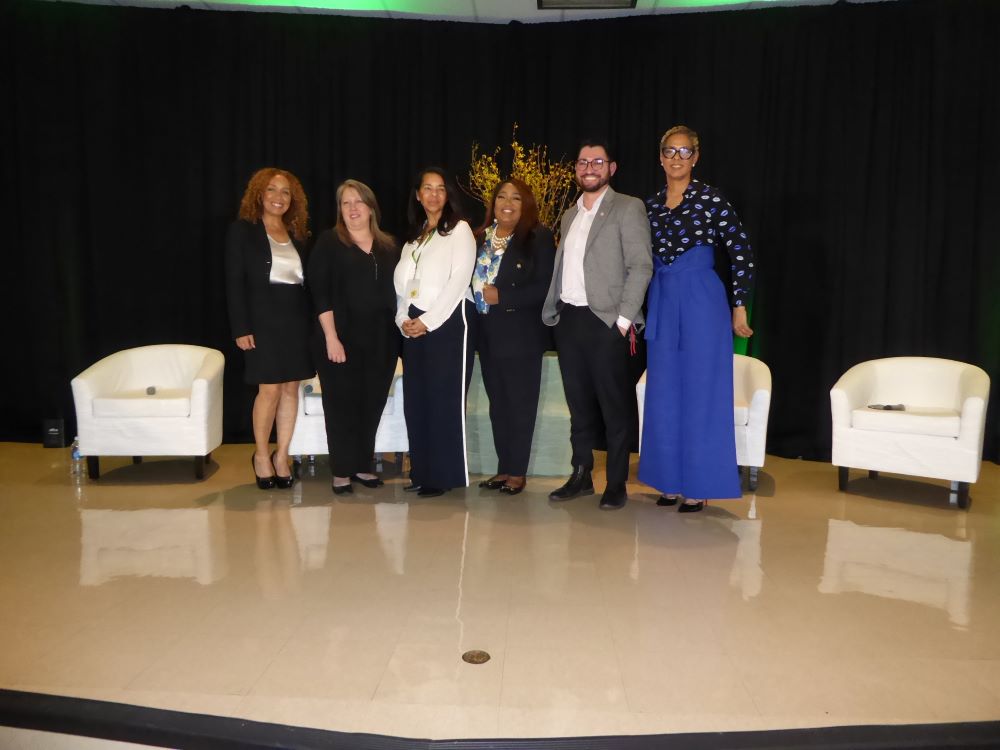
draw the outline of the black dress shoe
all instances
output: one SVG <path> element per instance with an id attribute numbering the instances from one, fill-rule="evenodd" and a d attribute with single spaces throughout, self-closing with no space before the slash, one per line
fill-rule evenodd
<path id="1" fill-rule="evenodd" d="M 376 488 L 384 485 L 384 481 L 380 478 L 376 476 L 374 479 L 366 479 L 362 478 L 356 474 L 350 476 L 353 481 L 356 481 L 368 488 Z"/>
<path id="2" fill-rule="evenodd" d="M 549 494 L 549 500 L 554 501 L 566 501 L 577 497 L 590 495 L 594 494 L 594 488 L 590 469 L 585 467 L 575 467 L 573 473 L 564 485 Z"/>
<path id="3" fill-rule="evenodd" d="M 415 483 L 411 482 L 411 483 L 403 487 L 404 492 L 418 492 L 421 490 L 421 486 Z"/>
<path id="4" fill-rule="evenodd" d="M 345 485 L 332 485 L 332 490 L 335 495 L 353 494 L 353 489 L 350 483 Z"/>
<path id="5" fill-rule="evenodd" d="M 701 500 L 702 501 L 688 502 L 682 503 L 678 508 L 678 512 L 683 513 L 690 513 L 702 511 L 705 506 L 705 501 Z"/>
<path id="6" fill-rule="evenodd" d="M 270 460 L 275 473 L 274 477 L 276 485 L 279 489 L 290 489 L 294 483 L 294 475 L 282 476 L 278 473 L 277 466 L 274 461 L 275 456 L 275 452 L 272 452 Z"/>
<path id="7" fill-rule="evenodd" d="M 627 499 L 627 492 L 623 489 L 615 489 L 607 488 L 603 494 L 599 504 L 600 510 L 618 510 L 625 506 Z"/>
<path id="8" fill-rule="evenodd" d="M 672 496 L 663 495 L 661 494 L 657 500 L 656 503 L 657 506 L 668 507 L 676 505 L 679 501 L 680 496 L 676 495 Z"/>
<path id="9" fill-rule="evenodd" d="M 446 490 L 438 488 L 428 487 L 421 487 L 418 492 L 418 497 L 433 497 L 440 496 L 444 494 Z"/>
<path id="10" fill-rule="evenodd" d="M 495 476 L 489 479 L 481 481 L 478 485 L 479 488 L 490 490 L 499 490 L 504 486 L 505 480 L 499 479 Z"/>
<path id="11" fill-rule="evenodd" d="M 254 454 L 252 454 L 251 461 L 257 486 L 260 490 L 266 490 L 273 489 L 276 485 L 276 481 L 274 476 L 268 477 L 261 477 L 257 475 Z"/>

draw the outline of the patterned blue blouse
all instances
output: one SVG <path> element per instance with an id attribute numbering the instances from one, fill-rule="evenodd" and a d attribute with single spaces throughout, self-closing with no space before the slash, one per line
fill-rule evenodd
<path id="1" fill-rule="evenodd" d="M 679 205 L 673 209 L 665 207 L 666 187 L 646 201 L 651 228 L 653 252 L 662 262 L 669 265 L 685 251 L 698 245 L 714 246 L 722 241 L 731 259 L 730 273 L 732 278 L 730 296 L 732 307 L 746 305 L 752 289 L 754 273 L 754 259 L 748 236 L 731 205 L 717 188 L 692 179 Z"/>

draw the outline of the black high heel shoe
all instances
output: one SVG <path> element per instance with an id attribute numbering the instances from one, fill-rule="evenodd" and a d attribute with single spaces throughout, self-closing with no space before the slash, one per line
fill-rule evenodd
<path id="1" fill-rule="evenodd" d="M 275 456 L 275 452 L 272 452 L 270 459 L 275 473 L 274 477 L 276 485 L 279 489 L 291 489 L 294 483 L 294 475 L 282 476 L 278 474 L 276 465 L 274 461 Z"/>
<path id="2" fill-rule="evenodd" d="M 376 476 L 374 479 L 365 479 L 356 474 L 352 474 L 349 479 L 358 482 L 367 488 L 376 488 L 384 485 L 384 481 L 380 478 Z"/>
<path id="3" fill-rule="evenodd" d="M 276 485 L 276 481 L 274 476 L 270 477 L 261 477 L 256 473 L 255 452 L 251 457 L 251 462 L 257 486 L 260 490 L 266 490 L 273 489 Z"/>
<path id="4" fill-rule="evenodd" d="M 699 512 L 703 510 L 706 504 L 705 500 L 701 500 L 697 501 L 686 501 L 678 506 L 677 511 L 681 513 L 688 513 Z"/>

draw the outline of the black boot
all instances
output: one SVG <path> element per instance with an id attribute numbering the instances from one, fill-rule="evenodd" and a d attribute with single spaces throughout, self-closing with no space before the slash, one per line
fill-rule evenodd
<path id="1" fill-rule="evenodd" d="M 585 467 L 575 466 L 571 476 L 563 486 L 550 493 L 549 498 L 552 501 L 564 501 L 583 496 L 594 494 L 594 487 L 591 475 L 591 470 Z"/>

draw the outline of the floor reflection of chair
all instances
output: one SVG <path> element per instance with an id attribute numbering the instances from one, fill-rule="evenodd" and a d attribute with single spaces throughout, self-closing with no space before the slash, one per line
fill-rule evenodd
<path id="1" fill-rule="evenodd" d="M 823 576 L 819 586 L 820 593 L 838 593 L 857 592 L 925 605 L 945 610 L 954 625 L 964 627 L 969 624 L 969 594 L 973 547 L 971 541 L 950 539 L 942 535 L 891 528 L 861 526 L 849 521 L 830 519 L 829 524 Z"/>
<path id="2" fill-rule="evenodd" d="M 80 509 L 81 547 L 80 580 L 82 585 L 100 585 L 114 578 L 126 576 L 154 576 L 176 578 L 192 578 L 201 584 L 211 584 L 227 575 L 227 565 L 224 524 L 224 510 L 220 501 L 203 508 L 119 510 L 103 509 Z"/>
<path id="3" fill-rule="evenodd" d="M 301 570 L 320 570 L 326 565 L 330 525 L 332 510 L 329 506 L 323 507 L 291 507 L 291 523 L 298 546 Z"/>

